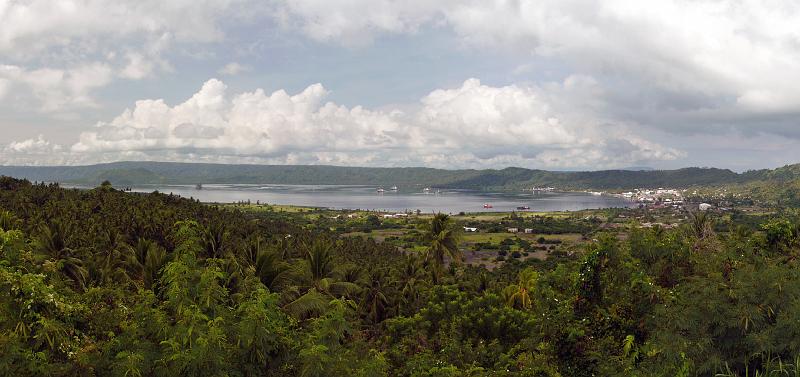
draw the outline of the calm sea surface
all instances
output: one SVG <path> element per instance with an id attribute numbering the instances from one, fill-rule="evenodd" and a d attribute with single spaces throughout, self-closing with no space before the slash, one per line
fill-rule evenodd
<path id="1" fill-rule="evenodd" d="M 531 211 L 570 211 L 588 209 L 635 206 L 633 202 L 619 198 L 604 195 L 600 196 L 580 193 L 546 192 L 493 193 L 459 190 L 442 190 L 437 193 L 386 190 L 379 194 L 376 187 L 358 186 L 218 184 L 209 184 L 198 190 L 194 185 L 141 185 L 131 187 L 132 191 L 170 193 L 207 202 L 227 203 L 250 200 L 252 204 L 258 201 L 262 203 L 346 209 L 379 210 L 386 211 L 413 211 L 420 210 L 426 213 L 491 212 L 512 211 L 521 206 L 529 206 Z M 493 205 L 491 209 L 484 208 L 484 204 Z"/>

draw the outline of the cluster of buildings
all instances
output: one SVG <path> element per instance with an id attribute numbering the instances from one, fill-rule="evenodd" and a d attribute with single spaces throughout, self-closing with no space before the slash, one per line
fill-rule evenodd
<path id="1" fill-rule="evenodd" d="M 628 199 L 647 205 L 656 205 L 665 207 L 670 206 L 677 207 L 684 204 L 683 195 L 682 190 L 659 188 L 657 189 L 636 189 L 632 191 L 622 193 L 618 195 L 624 198 Z"/>
<path id="2" fill-rule="evenodd" d="M 383 217 L 384 219 L 399 218 L 407 218 L 409 214 L 405 213 L 396 213 L 394 214 L 384 214 Z"/>
<path id="3" fill-rule="evenodd" d="M 345 217 L 349 219 L 354 219 L 362 217 L 356 213 L 351 213 L 346 215 L 339 214 L 330 217 L 330 219 L 337 220 L 342 219 Z"/>
<path id="4" fill-rule="evenodd" d="M 647 228 L 660 227 L 664 229 L 670 229 L 678 227 L 680 225 L 677 223 L 673 223 L 649 222 L 645 222 L 640 224 L 639 228 Z"/>
<path id="5" fill-rule="evenodd" d="M 464 231 L 467 232 L 479 232 L 478 228 L 474 227 L 463 227 Z M 507 228 L 507 232 L 510 233 L 520 233 L 520 229 L 515 227 L 510 227 L 512 228 Z M 521 232 L 528 234 L 533 234 L 534 230 L 531 228 L 524 228 Z"/>
<path id="6" fill-rule="evenodd" d="M 518 233 L 520 232 L 519 228 L 508 228 L 507 231 L 509 233 Z M 523 232 L 527 234 L 531 234 L 534 233 L 532 228 L 526 228 L 522 230 L 524 231 Z"/>
<path id="7" fill-rule="evenodd" d="M 683 208 L 685 203 L 684 196 L 685 190 L 658 188 L 660 189 L 636 189 L 632 191 L 620 193 L 615 195 L 621 197 L 640 203 L 640 207 L 653 208 L 674 208 L 678 209 Z M 708 203 L 700 203 L 695 210 L 706 211 L 718 208 L 713 205 Z M 719 207 L 720 210 L 727 210 L 728 208 Z M 696 190 L 694 193 L 689 193 L 690 196 L 696 194 Z"/>

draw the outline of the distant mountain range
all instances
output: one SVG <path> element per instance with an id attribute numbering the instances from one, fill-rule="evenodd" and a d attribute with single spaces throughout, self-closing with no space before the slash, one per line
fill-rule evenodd
<path id="1" fill-rule="evenodd" d="M 739 173 L 726 169 L 692 167 L 673 170 L 649 170 L 645 168 L 631 168 L 623 170 L 615 170 L 572 172 L 559 172 L 519 168 L 472 170 L 449 170 L 417 167 L 405 168 L 382 168 L 311 165 L 246 165 L 160 162 L 117 162 L 84 166 L 0 166 L 0 174 L 29 180 L 94 185 L 108 179 L 114 186 L 141 184 L 202 184 L 225 183 L 280 184 L 310 184 L 399 186 L 401 190 L 425 187 L 485 190 L 515 190 L 534 187 L 553 187 L 563 189 L 589 189 L 602 190 L 669 187 L 717 186 L 767 181 L 779 182 L 800 179 L 800 164 L 785 166 L 781 168 L 757 170 Z"/>

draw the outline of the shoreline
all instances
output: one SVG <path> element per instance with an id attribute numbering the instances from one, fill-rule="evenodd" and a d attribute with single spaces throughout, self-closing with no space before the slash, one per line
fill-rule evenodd
<path id="1" fill-rule="evenodd" d="M 275 212 L 302 212 L 306 211 L 313 212 L 330 212 L 343 214 L 362 213 L 379 215 L 400 214 L 404 214 L 408 216 L 417 216 L 421 217 L 434 215 L 438 212 L 421 212 L 418 214 L 414 211 L 403 212 L 373 209 L 353 209 L 322 207 L 284 204 L 274 204 L 264 203 L 260 204 L 209 202 L 199 202 L 205 205 L 214 206 L 218 206 L 223 208 L 253 210 L 269 210 L 270 208 Z M 626 207 L 606 207 L 602 208 L 592 208 L 576 210 L 543 210 L 539 211 L 535 210 L 503 211 L 470 212 L 446 213 L 452 217 L 505 216 L 512 214 L 516 214 L 523 217 L 528 216 L 538 216 L 556 214 L 567 215 L 590 211 L 623 210 L 637 209 L 636 208 Z"/>
<path id="2" fill-rule="evenodd" d="M 374 192 L 372 186 L 351 185 L 347 186 L 336 185 L 318 186 L 274 185 L 275 189 L 260 189 L 259 185 L 238 185 L 208 186 L 198 189 L 188 185 L 169 186 L 151 185 L 135 185 L 118 187 L 124 192 L 144 194 L 154 192 L 174 195 L 212 205 L 248 204 L 260 204 L 275 207 L 293 208 L 292 211 L 305 211 L 324 210 L 350 212 L 359 211 L 381 214 L 414 214 L 418 212 L 428 214 L 443 213 L 453 215 L 465 214 L 488 215 L 501 213 L 572 212 L 591 209 L 636 208 L 636 203 L 630 200 L 609 195 L 598 196 L 584 191 L 559 190 L 540 194 L 532 194 L 529 190 L 508 192 L 488 192 L 463 189 L 456 189 L 438 194 L 428 194 L 416 191 L 411 193 L 399 192 L 388 193 Z M 95 188 L 82 185 L 59 184 L 66 189 L 89 190 Z"/>

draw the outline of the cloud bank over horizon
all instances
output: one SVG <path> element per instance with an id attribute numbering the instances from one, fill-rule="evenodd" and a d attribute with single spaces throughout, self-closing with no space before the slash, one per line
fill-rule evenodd
<path id="1" fill-rule="evenodd" d="M 53 159 L 51 164 L 75 163 L 68 158 L 83 154 L 86 162 L 106 159 L 104 155 L 122 153 L 128 158 L 147 159 L 155 158 L 235 161 L 239 158 L 252 162 L 295 164 L 321 164 L 379 166 L 489 167 L 501 165 L 546 165 L 556 167 L 588 166 L 611 167 L 633 161 L 676 158 L 683 153 L 631 135 L 627 126 L 608 123 L 590 124 L 597 119 L 595 115 L 566 109 L 554 90 L 546 91 L 541 88 L 512 86 L 494 87 L 483 85 L 476 79 L 468 79 L 457 88 L 436 90 L 423 97 L 414 108 L 406 111 L 395 109 L 370 110 L 359 106 L 351 108 L 324 100 L 329 92 L 320 84 L 315 84 L 294 95 L 280 89 L 268 95 L 263 89 L 231 95 L 222 80 L 210 79 L 190 99 L 171 107 L 162 100 L 141 100 L 110 121 L 98 123 L 92 130 L 81 133 L 79 141 L 68 148 L 53 144 L 41 137 L 10 144 L 6 151 L 40 158 L 45 153 Z M 575 91 L 591 90 L 594 83 L 586 78 L 572 77 L 558 85 L 561 97 L 572 97 Z"/>
<path id="2" fill-rule="evenodd" d="M 5 164 L 76 164 L 122 160 L 150 160 L 472 168 L 516 166 L 557 169 L 594 169 L 642 166 L 666 167 L 715 165 L 739 170 L 774 166 L 800 161 L 800 85 L 800 4 L 791 1 L 711 0 L 668 0 L 657 3 L 629 1 L 483 1 L 299 0 L 277 1 L 222 0 L 114 3 L 98 0 L 0 2 L 0 122 L 0 156 Z"/>

